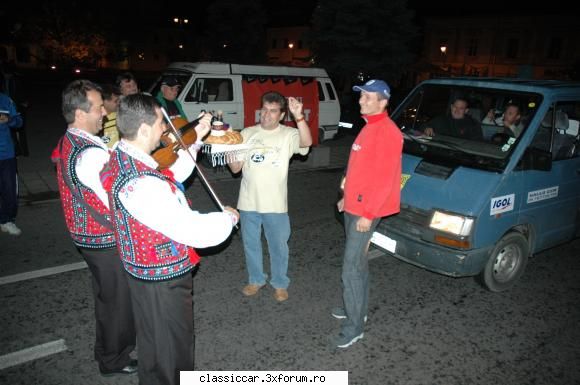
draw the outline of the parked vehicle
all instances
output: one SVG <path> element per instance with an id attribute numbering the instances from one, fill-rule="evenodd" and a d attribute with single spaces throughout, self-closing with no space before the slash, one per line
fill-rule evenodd
<path id="1" fill-rule="evenodd" d="M 181 103 L 186 114 L 191 121 L 203 110 L 213 112 L 222 111 L 225 122 L 237 130 L 256 124 L 259 120 L 259 112 L 261 108 L 260 98 L 263 93 L 270 90 L 278 91 L 287 97 L 292 96 L 299 98 L 304 104 L 305 117 L 311 127 L 314 143 L 332 138 L 337 134 L 340 115 L 340 106 L 333 83 L 324 69 L 271 66 L 245 65 L 225 63 L 198 62 L 198 63 L 179 62 L 170 64 L 159 79 L 150 87 L 149 92 L 155 96 L 159 91 L 162 76 L 175 76 L 180 82 L 182 87 L 177 99 Z M 293 121 L 287 112 L 285 124 L 292 125 Z"/>
<path id="2" fill-rule="evenodd" d="M 490 291 L 502 291 L 511 287 L 523 273 L 529 257 L 541 251 L 568 241 L 579 235 L 580 227 L 580 159 L 579 155 L 580 83 L 568 83 L 557 81 L 455 78 L 429 80 L 418 85 L 395 111 L 392 116 L 404 133 L 403 173 L 401 183 L 401 213 L 382 220 L 372 239 L 373 245 L 405 261 L 432 271 L 456 277 L 477 275 Z M 425 136 L 423 131 L 433 117 L 446 111 L 459 94 L 469 101 L 468 113 L 481 128 L 481 139 L 467 139 L 455 134 Z M 517 129 L 520 135 L 508 134 L 498 118 L 509 104 L 518 104 L 521 114 Z M 481 123 L 488 114 L 494 118 L 488 125 Z"/>

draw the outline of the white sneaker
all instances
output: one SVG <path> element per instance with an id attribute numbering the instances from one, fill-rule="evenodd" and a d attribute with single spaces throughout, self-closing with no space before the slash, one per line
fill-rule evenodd
<path id="1" fill-rule="evenodd" d="M 12 222 L 6 222 L 8 223 L 0 224 L 0 230 L 4 232 L 6 232 L 11 235 L 17 236 L 21 234 L 23 232 Z"/>

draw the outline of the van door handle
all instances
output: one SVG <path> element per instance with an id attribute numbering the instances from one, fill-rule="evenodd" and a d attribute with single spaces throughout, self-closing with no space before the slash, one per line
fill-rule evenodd
<path id="1" fill-rule="evenodd" d="M 226 114 L 232 115 L 233 114 L 237 114 L 237 112 L 226 112 Z"/>

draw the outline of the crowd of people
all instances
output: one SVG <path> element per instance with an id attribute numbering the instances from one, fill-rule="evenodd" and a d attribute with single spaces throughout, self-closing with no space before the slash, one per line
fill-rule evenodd
<path id="1" fill-rule="evenodd" d="M 160 146 L 161 137 L 168 129 L 164 116 L 187 118 L 176 98 L 180 85 L 173 77 L 163 78 L 159 95 L 153 96 L 140 92 L 136 79 L 128 72 L 119 76 L 114 84 L 99 85 L 88 80 L 74 80 L 62 91 L 62 111 L 67 127 L 52 154 L 66 226 L 72 240 L 91 271 L 95 312 L 95 333 L 94 356 L 102 376 L 138 374 L 140 384 L 178 384 L 180 370 L 194 370 L 194 342 L 192 297 L 194 268 L 201 262 L 195 249 L 219 245 L 228 240 L 240 221 L 248 280 L 241 290 L 244 296 L 256 296 L 267 283 L 272 287 L 274 300 L 281 303 L 289 300 L 290 222 L 288 211 L 288 175 L 290 158 L 295 154 L 308 155 L 312 140 L 302 101 L 273 91 L 262 94 L 259 123 L 240 131 L 248 150 L 242 159 L 227 164 L 233 173 L 242 175 L 237 208 L 225 206 L 222 211 L 203 214 L 191 207 L 186 198 L 183 183 L 195 170 L 195 160 L 203 139 L 210 131 L 211 113 L 200 116 L 196 126 L 197 142 L 177 152 L 177 161 L 162 171 L 151 154 Z M 367 254 L 370 237 L 380 218 L 399 211 L 402 135 L 386 111 L 390 95 L 389 85 L 378 79 L 354 88 L 360 95 L 360 111 L 367 123 L 353 143 L 347 170 L 342 182 L 345 197 L 337 203 L 338 211 L 344 212 L 346 240 L 342 274 L 343 302 L 331 315 L 342 320 L 342 327 L 331 343 L 338 348 L 346 348 L 362 338 L 368 309 L 369 276 Z M 0 123 L 0 174 L 1 180 L 0 223 L 2 231 L 15 232 L 14 186 L 6 182 L 15 180 L 15 158 L 10 151 L 9 130 L 22 123 L 9 99 L 1 95 L 2 119 Z M 262 231 L 267 242 L 270 261 L 270 273 L 263 268 Z M 280 124 L 288 112 L 297 127 Z"/>

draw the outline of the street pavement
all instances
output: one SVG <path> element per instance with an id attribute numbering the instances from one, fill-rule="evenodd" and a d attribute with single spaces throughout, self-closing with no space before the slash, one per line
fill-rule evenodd
<path id="1" fill-rule="evenodd" d="M 247 279 L 241 237 L 238 231 L 219 249 L 202 251 L 202 263 L 194 278 L 195 366 L 197 370 L 249 371 L 270 370 L 347 370 L 351 385 L 572 385 L 580 382 L 580 326 L 580 240 L 541 253 L 530 261 L 521 280 L 509 292 L 493 293 L 485 290 L 472 278 L 452 278 L 432 273 L 386 256 L 375 257 L 370 261 L 371 285 L 369 317 L 363 339 L 348 349 L 338 350 L 330 347 L 330 338 L 338 333 L 340 322 L 330 315 L 330 310 L 341 302 L 340 279 L 344 238 L 342 226 L 335 216 L 336 187 L 341 175 L 340 169 L 315 169 L 302 172 L 292 172 L 289 177 L 289 211 L 292 227 L 289 274 L 291 280 L 289 301 L 276 303 L 271 286 L 264 287 L 256 297 L 247 298 L 240 292 Z M 67 347 L 64 351 L 0 370 L 0 384 L 70 385 L 77 384 L 106 385 L 137 385 L 136 377 L 101 378 L 92 356 L 94 333 L 90 276 L 86 268 L 0 285 L 0 365 L 4 356 L 23 349 L 60 341 Z M 66 232 L 59 201 L 47 202 L 21 206 L 20 220 L 24 231 L 17 239 L 0 233 L 0 278 L 43 268 L 74 264 L 82 261 Z M 194 207 L 202 212 L 215 211 L 215 206 L 199 182 L 195 180 L 186 192 Z M 227 203 L 236 201 L 240 178 L 215 180 L 216 193 Z"/>

